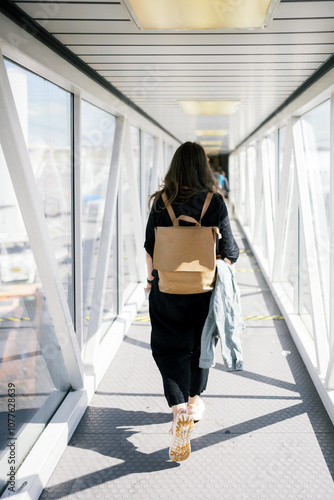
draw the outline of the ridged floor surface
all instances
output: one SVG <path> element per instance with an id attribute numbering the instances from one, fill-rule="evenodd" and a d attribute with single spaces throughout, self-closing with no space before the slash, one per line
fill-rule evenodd
<path id="1" fill-rule="evenodd" d="M 334 500 L 334 429 L 301 359 L 257 264 L 234 220 L 233 230 L 242 252 L 236 267 L 236 274 L 241 292 L 243 313 L 246 318 L 246 328 L 242 334 L 245 368 L 243 372 L 227 373 L 218 348 L 216 366 L 210 370 L 208 389 L 203 397 L 206 407 L 203 420 L 196 424 L 191 440 L 192 452 L 189 459 L 179 464 L 170 461 L 168 454 L 171 413 L 165 402 L 160 376 L 151 355 L 150 346 L 150 328 L 147 302 L 142 308 L 104 378 L 40 499 L 143 499 L 165 500 L 169 499 L 284 500 L 293 499 Z"/>

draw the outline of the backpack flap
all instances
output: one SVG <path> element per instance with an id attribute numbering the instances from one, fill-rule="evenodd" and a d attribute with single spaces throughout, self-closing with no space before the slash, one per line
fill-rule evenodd
<path id="1" fill-rule="evenodd" d="M 159 227 L 155 228 L 155 244 L 153 258 L 153 268 L 162 271 L 205 272 L 215 270 L 216 238 L 218 229 L 215 227 L 193 226 L 170 226 L 168 227 Z"/>

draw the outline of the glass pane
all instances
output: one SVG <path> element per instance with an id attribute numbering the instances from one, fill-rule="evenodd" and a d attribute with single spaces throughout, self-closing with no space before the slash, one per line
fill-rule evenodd
<path id="1" fill-rule="evenodd" d="M 231 192 L 232 198 L 236 213 L 240 216 L 241 205 L 240 182 L 240 174 L 241 176 L 239 161 L 239 157 L 238 153 L 235 153 L 230 156 L 229 160 L 230 166 L 229 171 L 231 183 Z"/>
<path id="2" fill-rule="evenodd" d="M 23 131 L 27 144 L 30 158 L 37 186 L 40 196 L 60 274 L 73 318 L 72 251 L 72 164 L 71 159 L 72 129 L 72 95 L 48 81 L 22 68 L 11 62 L 5 61 L 11 86 Z"/>
<path id="3" fill-rule="evenodd" d="M 329 197 L 330 179 L 330 101 L 328 100 L 309 112 L 301 116 L 301 120 L 308 175 L 311 198 L 316 198 L 311 200 L 312 205 L 321 204 L 321 210 L 325 217 L 324 221 L 327 225 L 327 230 L 329 230 L 330 209 Z M 315 210 L 313 210 L 314 217 L 316 215 Z M 314 197 L 319 194 L 319 198 Z"/>
<path id="4" fill-rule="evenodd" d="M 0 477 L 5 479 L 8 472 L 8 438 L 15 437 L 15 466 L 18 467 L 64 398 L 70 386 L 68 376 L 63 361 L 41 282 L 33 255 L 4 157 L 0 147 L 0 325 Z M 15 396 L 15 419 L 8 421 L 8 388 Z M 0 490 L 6 483 L 0 478 Z"/>
<path id="5" fill-rule="evenodd" d="M 131 142 L 134 167 L 136 178 L 138 189 L 138 193 L 141 193 L 140 167 L 140 130 L 134 126 L 130 126 Z"/>
<path id="6" fill-rule="evenodd" d="M 278 162 L 279 166 L 278 181 L 278 196 L 279 194 L 279 190 L 281 177 L 283 164 L 284 145 L 286 130 L 286 125 L 278 130 Z"/>
<path id="7" fill-rule="evenodd" d="M 298 270 L 296 266 L 297 262 L 297 258 L 298 246 L 296 245 L 297 241 L 298 221 L 298 212 L 295 208 L 294 197 L 294 172 L 291 172 L 290 181 L 288 187 L 288 207 L 284 233 L 284 242 L 282 260 L 282 271 L 281 280 L 289 298 L 292 304 L 294 303 L 294 293 Z M 294 165 L 292 161 L 291 168 L 294 171 Z"/>
<path id="8" fill-rule="evenodd" d="M 133 284 L 139 282 L 138 273 L 138 268 L 139 264 L 138 257 L 138 253 L 136 247 L 135 235 L 133 229 L 134 224 L 133 213 L 133 203 L 131 197 L 130 188 L 128 178 L 128 171 L 126 167 L 126 163 L 123 158 L 122 166 L 123 174 L 123 222 L 122 226 L 123 236 L 123 288 L 124 292 L 123 296 L 124 302 L 128 299 L 133 289 Z"/>
<path id="9" fill-rule="evenodd" d="M 302 238 L 300 238 L 300 244 L 301 248 L 300 253 L 300 267 L 299 288 L 299 314 L 304 324 L 309 332 L 313 337 L 312 312 L 312 307 L 310 294 L 310 290 L 308 268 L 305 250 L 304 242 Z"/>
<path id="10" fill-rule="evenodd" d="M 276 204 L 276 171 L 275 148 L 275 133 L 271 133 L 267 138 L 267 143 L 268 165 L 269 175 L 270 179 L 271 195 L 272 206 L 273 220 L 275 220 Z"/>
<path id="11" fill-rule="evenodd" d="M 87 102 L 82 101 L 82 128 L 81 151 L 82 185 L 82 223 L 83 245 L 83 305 L 85 324 L 85 333 L 87 331 L 90 314 L 97 260 L 99 249 L 106 194 L 115 129 L 115 117 Z"/>
<path id="12" fill-rule="evenodd" d="M 329 285 L 330 263 L 329 227 L 330 219 L 330 101 L 328 100 L 300 117 L 301 122 L 307 174 L 314 236 L 317 253 L 319 270 L 319 279 L 322 291 L 322 296 L 325 309 L 325 315 L 327 322 L 327 327 L 329 322 Z"/>
<path id="13" fill-rule="evenodd" d="M 256 168 L 256 150 L 254 146 L 247 147 L 247 164 L 249 184 L 248 188 L 249 194 L 249 224 L 252 228 L 253 226 L 255 210 L 255 190 Z"/>
<path id="14" fill-rule="evenodd" d="M 148 134 L 144 133 L 144 162 L 143 169 L 144 167 L 145 189 L 145 196 L 143 206 L 145 213 L 143 213 L 144 220 L 146 221 L 149 213 L 148 208 L 148 204 L 149 196 L 153 191 L 152 180 L 152 176 L 154 156 L 154 137 Z"/>
<path id="15" fill-rule="evenodd" d="M 100 341 L 102 341 L 116 317 L 118 310 L 118 274 L 117 251 L 117 226 L 116 222 L 118 218 L 117 215 L 114 220 L 112 234 L 112 243 L 108 271 L 107 279 L 104 296 L 104 307 L 102 316 Z"/>
<path id="16" fill-rule="evenodd" d="M 244 222 L 245 212 L 245 205 L 246 189 L 245 180 L 246 158 L 246 152 L 245 150 L 241 150 L 239 154 L 239 183 L 240 189 L 239 193 L 240 199 L 240 209 L 239 207 L 241 218 L 242 216 L 242 222 Z"/>
<path id="17" fill-rule="evenodd" d="M 167 145 L 166 152 L 166 163 L 167 169 L 168 169 L 172 159 L 175 149 L 173 146 L 169 145 Z"/>

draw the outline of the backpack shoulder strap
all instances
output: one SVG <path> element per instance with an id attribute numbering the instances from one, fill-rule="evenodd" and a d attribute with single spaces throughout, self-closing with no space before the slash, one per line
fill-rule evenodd
<path id="1" fill-rule="evenodd" d="M 169 215 L 174 226 L 174 222 L 176 219 L 176 217 L 173 209 L 171 205 L 167 203 L 167 198 L 166 193 L 162 193 L 162 198 L 167 209 Z M 201 215 L 200 220 L 201 221 L 205 214 L 211 202 L 213 194 L 212 192 L 209 192 L 205 200 L 202 211 Z M 189 222 L 197 222 L 195 221 L 190 221 L 189 219 Z"/>
<path id="2" fill-rule="evenodd" d="M 207 195 L 207 196 L 204 203 L 201 215 L 200 220 L 201 221 L 205 214 L 209 206 L 213 196 L 213 193 L 211 192 L 210 191 Z"/>
<path id="3" fill-rule="evenodd" d="M 162 195 L 161 195 L 164 202 L 165 206 L 167 209 L 169 215 L 173 224 L 176 218 L 175 214 L 171 205 L 167 202 L 167 198 L 166 193 L 162 193 Z"/>

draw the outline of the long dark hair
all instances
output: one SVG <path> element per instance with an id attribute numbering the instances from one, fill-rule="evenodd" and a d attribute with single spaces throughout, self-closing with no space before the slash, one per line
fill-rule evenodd
<path id="1" fill-rule="evenodd" d="M 153 202 L 153 207 L 156 211 L 157 202 L 162 193 L 166 193 L 168 203 L 172 204 L 178 197 L 178 203 L 184 203 L 193 195 L 200 192 L 216 192 L 217 190 L 215 179 L 209 166 L 207 156 L 202 146 L 194 142 L 185 142 L 175 152 L 168 170 L 162 184 L 161 189 L 152 194 L 149 199 L 149 206 Z"/>

